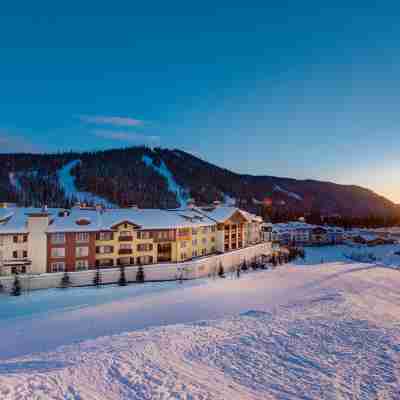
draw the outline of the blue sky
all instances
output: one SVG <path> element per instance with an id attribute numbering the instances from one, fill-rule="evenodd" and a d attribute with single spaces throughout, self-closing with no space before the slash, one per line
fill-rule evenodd
<path id="1" fill-rule="evenodd" d="M 104 6 L 98 2 L 71 3 L 45 2 L 29 5 L 3 5 L 0 22 L 0 152 L 23 151 L 89 150 L 143 144 L 166 147 L 177 147 L 197 154 L 210 161 L 239 172 L 319 179 L 366 186 L 400 203 L 400 190 L 397 185 L 400 114 L 398 110 L 400 99 L 400 6 L 395 2 L 357 1 L 336 2 L 324 7 L 321 1 L 253 2 L 246 7 L 243 2 L 206 1 L 194 2 L 114 2 Z"/>

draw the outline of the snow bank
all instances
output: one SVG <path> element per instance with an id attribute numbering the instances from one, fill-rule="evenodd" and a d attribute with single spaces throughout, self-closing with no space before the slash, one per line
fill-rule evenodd
<path id="1" fill-rule="evenodd" d="M 167 180 L 168 186 L 169 191 L 176 194 L 177 201 L 183 208 L 187 207 L 187 203 L 189 196 L 186 189 L 185 189 L 176 182 L 173 175 L 162 160 L 160 166 L 156 166 L 153 162 L 152 158 L 146 155 L 142 156 L 142 160 L 147 166 L 152 168 Z"/>
<path id="2" fill-rule="evenodd" d="M 101 204 L 107 208 L 115 208 L 116 205 L 99 196 L 97 196 L 89 192 L 83 192 L 78 190 L 75 185 L 74 177 L 71 173 L 72 169 L 82 162 L 79 160 L 73 160 L 62 167 L 58 172 L 58 176 L 59 182 L 64 191 L 67 198 L 73 199 L 73 198 L 80 202 L 84 203 L 95 204 Z"/>
<path id="3" fill-rule="evenodd" d="M 396 271 L 357 265 L 347 266 L 332 264 L 329 269 L 324 267 L 303 269 L 288 267 L 271 273 L 267 272 L 249 274 L 242 280 L 219 280 L 209 286 L 219 290 L 219 303 L 213 298 L 215 308 L 237 301 L 242 304 L 242 311 L 233 316 L 218 319 L 143 329 L 69 345 L 51 352 L 4 360 L 0 366 L 0 395 L 3 400 L 40 398 L 51 399 L 215 399 L 350 399 L 396 399 L 400 397 L 399 354 L 400 330 L 398 324 L 400 309 L 398 298 L 400 274 Z M 280 294 L 290 294 L 287 280 L 300 281 L 306 291 L 298 289 L 296 297 L 290 296 L 287 302 L 273 300 L 277 296 L 261 296 L 261 290 L 255 290 L 260 301 L 257 307 L 249 307 L 248 297 L 260 281 L 264 284 L 263 294 L 280 284 L 287 287 Z M 80 319 L 70 321 L 70 331 L 89 318 L 94 326 L 97 320 L 82 313 Z M 196 298 L 199 292 L 181 285 L 181 302 L 185 303 L 188 292 Z M 198 307 L 191 307 L 195 317 L 204 306 L 200 295 Z M 157 298 L 150 298 L 151 309 L 160 307 Z M 244 291 L 242 296 L 235 290 L 239 283 Z"/>

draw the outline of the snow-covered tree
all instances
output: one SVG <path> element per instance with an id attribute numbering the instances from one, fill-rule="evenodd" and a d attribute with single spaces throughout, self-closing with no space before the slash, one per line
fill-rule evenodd
<path id="1" fill-rule="evenodd" d="M 20 282 L 18 276 L 19 275 L 15 275 L 15 277 L 12 290 L 11 291 L 11 295 L 16 296 L 20 296 L 21 294 L 21 287 Z"/>
<path id="2" fill-rule="evenodd" d="M 70 287 L 71 283 L 70 281 L 70 277 L 67 271 L 65 271 L 63 276 L 61 280 L 61 283 L 60 287 L 62 288 L 66 288 Z"/>
<path id="3" fill-rule="evenodd" d="M 120 277 L 118 283 L 119 286 L 126 286 L 127 284 L 127 282 L 125 272 L 125 267 L 126 266 L 122 265 L 120 267 Z"/>

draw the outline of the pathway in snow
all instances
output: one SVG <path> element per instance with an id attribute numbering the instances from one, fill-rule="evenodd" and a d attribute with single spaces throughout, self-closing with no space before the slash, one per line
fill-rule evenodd
<path id="1" fill-rule="evenodd" d="M 120 331 L 130 327 L 130 332 L 114 336 L 108 336 L 60 348 L 56 351 L 3 361 L 0 366 L 0 397 L 5 400 L 34 398 L 82 400 L 91 399 L 230 399 L 234 400 L 275 399 L 400 399 L 400 330 L 399 326 L 400 304 L 400 272 L 367 265 L 337 263 L 307 268 L 288 266 L 277 270 L 248 274 L 239 280 L 220 279 L 203 286 L 177 286 L 169 292 L 156 293 L 76 311 L 63 311 L 56 319 L 43 317 L 30 321 L 13 321 L 8 330 L 0 327 L 2 353 L 5 349 L 4 340 L 9 346 L 24 346 L 28 336 L 62 337 L 72 339 L 71 331 L 83 339 L 85 328 L 93 333 L 98 325 L 119 327 Z M 158 326 L 174 321 L 187 323 L 132 331 L 139 322 L 144 323 L 146 318 Z M 44 349 L 38 341 L 33 348 L 37 351 Z M 188 322 L 205 318 L 209 321 Z M 223 319 L 209 320 L 223 315 Z M 17 335 L 23 329 L 23 337 Z"/>
<path id="2" fill-rule="evenodd" d="M 187 191 L 176 182 L 174 177 L 170 170 L 168 169 L 163 160 L 161 160 L 160 166 L 156 166 L 153 162 L 152 158 L 146 155 L 142 156 L 142 160 L 147 166 L 152 168 L 167 180 L 168 186 L 169 191 L 176 194 L 177 200 L 181 207 L 186 208 L 189 195 L 188 197 Z"/>
<path id="3" fill-rule="evenodd" d="M 68 163 L 61 168 L 58 172 L 58 178 L 67 198 L 74 198 L 81 202 L 91 203 L 96 204 L 101 204 L 108 208 L 112 208 L 116 207 L 114 204 L 99 196 L 94 195 L 93 193 L 80 191 L 76 188 L 74 180 L 75 178 L 71 174 L 72 169 L 82 162 L 79 160 L 73 160 Z"/>

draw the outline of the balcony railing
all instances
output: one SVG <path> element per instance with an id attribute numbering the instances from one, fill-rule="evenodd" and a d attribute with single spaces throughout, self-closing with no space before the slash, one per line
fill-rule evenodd
<path id="1" fill-rule="evenodd" d="M 118 240 L 120 241 L 118 242 L 126 242 L 133 241 L 133 236 L 120 236 Z"/>
<path id="2" fill-rule="evenodd" d="M 132 254 L 132 249 L 119 249 L 119 254 L 121 255 L 125 255 Z"/>

